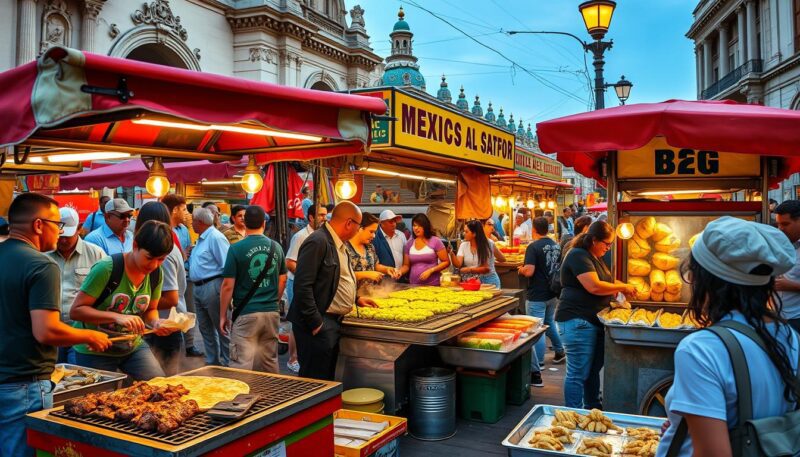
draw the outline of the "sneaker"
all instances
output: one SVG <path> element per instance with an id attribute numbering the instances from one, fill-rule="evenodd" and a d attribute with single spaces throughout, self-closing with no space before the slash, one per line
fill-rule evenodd
<path id="1" fill-rule="evenodd" d="M 300 366 L 299 361 L 296 361 L 292 362 L 287 362 L 287 368 L 291 371 L 296 374 L 299 373 Z"/>
<path id="2" fill-rule="evenodd" d="M 566 358 L 566 355 L 564 351 L 560 351 L 562 352 L 556 352 L 553 359 L 553 363 L 556 364 L 560 364 L 564 362 Z"/>
<path id="3" fill-rule="evenodd" d="M 542 377 L 540 372 L 532 372 L 530 377 L 531 381 L 531 386 L 536 387 L 543 387 L 544 385 Z"/>
<path id="4" fill-rule="evenodd" d="M 205 355 L 194 347 L 191 347 L 186 349 L 186 356 L 189 357 L 202 357 Z"/>
<path id="5" fill-rule="evenodd" d="M 544 364 L 546 363 L 543 362 L 539 363 L 539 368 L 540 370 L 544 370 L 546 365 Z"/>

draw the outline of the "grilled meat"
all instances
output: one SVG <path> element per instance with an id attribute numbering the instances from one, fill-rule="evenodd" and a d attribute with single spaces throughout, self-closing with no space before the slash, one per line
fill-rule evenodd
<path id="1" fill-rule="evenodd" d="M 170 385 L 163 387 L 157 387 L 151 386 L 144 382 L 136 382 L 130 387 L 109 393 L 91 394 L 84 397 L 67 401 L 64 408 L 67 413 L 80 417 L 92 416 L 115 421 L 132 423 L 142 430 L 149 431 L 155 431 L 165 434 L 170 433 L 176 429 L 185 421 L 199 412 L 199 406 L 194 400 L 182 401 L 181 397 L 189 393 L 188 389 L 181 385 Z"/>

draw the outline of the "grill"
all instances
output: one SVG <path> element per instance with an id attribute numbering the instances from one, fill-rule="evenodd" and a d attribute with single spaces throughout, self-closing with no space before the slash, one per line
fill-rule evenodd
<path id="1" fill-rule="evenodd" d="M 349 315 L 345 318 L 344 322 L 350 324 L 362 324 L 383 327 L 402 328 L 424 330 L 433 330 L 438 329 L 448 324 L 472 317 L 473 313 L 470 312 L 482 306 L 495 301 L 497 296 L 474 304 L 462 306 L 458 309 L 448 313 L 436 314 L 422 321 L 408 322 L 370 319 Z"/>
<path id="2" fill-rule="evenodd" d="M 311 381 L 303 379 L 294 379 L 266 374 L 243 373 L 214 367 L 206 367 L 191 372 L 190 375 L 229 378 L 246 382 L 250 387 L 250 392 L 258 394 L 262 397 L 248 412 L 243 418 L 247 418 L 326 387 L 326 383 Z M 105 419 L 93 417 L 82 418 L 69 415 L 61 409 L 49 413 L 54 416 L 100 427 L 172 445 L 180 445 L 226 426 L 231 423 L 214 419 L 204 412 L 198 414 L 185 422 L 171 434 L 163 434 L 156 432 L 149 432 L 136 428 L 133 424 L 116 422 Z"/>

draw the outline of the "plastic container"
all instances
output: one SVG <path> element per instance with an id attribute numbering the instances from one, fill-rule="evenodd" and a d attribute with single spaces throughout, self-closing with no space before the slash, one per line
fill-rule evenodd
<path id="1" fill-rule="evenodd" d="M 513 341 L 517 341 L 523 332 L 519 330 L 503 328 L 493 327 L 480 327 L 472 331 L 480 333 L 502 333 L 509 334 L 513 335 Z"/>
<path id="2" fill-rule="evenodd" d="M 458 337 L 457 342 L 457 346 L 475 349 L 493 350 L 498 351 L 508 349 L 514 341 L 514 335 L 509 333 L 468 332 L 465 332 Z"/>
<path id="3" fill-rule="evenodd" d="M 492 327 L 513 329 L 518 330 L 524 332 L 529 332 L 537 326 L 534 322 L 526 320 L 504 320 L 500 321 L 496 320 L 493 320 L 484 325 L 484 327 Z"/>
<path id="4" fill-rule="evenodd" d="M 523 405 L 530 397 L 530 379 L 531 357 L 531 351 L 528 350 L 510 364 L 507 376 L 506 389 L 506 403 L 514 405 Z"/>
<path id="5" fill-rule="evenodd" d="M 458 404 L 459 416 L 467 420 L 486 423 L 496 423 L 505 415 L 507 373 L 509 367 L 495 373 L 464 370 L 458 373 Z"/>

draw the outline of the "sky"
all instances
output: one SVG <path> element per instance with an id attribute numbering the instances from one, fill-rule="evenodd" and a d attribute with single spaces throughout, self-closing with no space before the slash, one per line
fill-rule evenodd
<path id="1" fill-rule="evenodd" d="M 365 10 L 364 17 L 374 52 L 383 57 L 390 54 L 389 34 L 397 18 L 397 11 L 402 4 L 414 38 L 414 55 L 418 57 L 428 92 L 435 95 L 444 73 L 455 101 L 462 84 L 471 105 L 478 94 L 484 111 L 491 100 L 496 115 L 503 108 L 507 120 L 510 113 L 518 123 L 521 115 L 525 125 L 593 109 L 589 84 L 585 70 L 583 49 L 577 41 L 567 36 L 532 34 L 507 35 L 502 31 L 521 30 L 569 32 L 584 40 L 590 40 L 577 7 L 580 0 L 344 0 L 348 10 L 358 3 Z M 670 99 L 696 99 L 695 60 L 692 41 L 684 36 L 693 22 L 692 12 L 698 0 L 617 0 L 617 6 L 606 39 L 613 39 L 613 48 L 605 53 L 605 82 L 615 83 L 623 75 L 634 84 L 628 103 L 658 102 Z M 612 87 L 605 94 L 606 107 L 617 106 L 619 102 Z M 591 55 L 585 54 L 592 84 L 595 78 Z M 414 5 L 424 7 L 469 35 L 473 40 L 452 26 Z"/>

